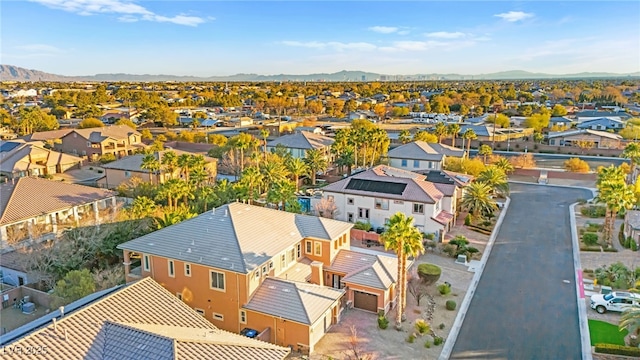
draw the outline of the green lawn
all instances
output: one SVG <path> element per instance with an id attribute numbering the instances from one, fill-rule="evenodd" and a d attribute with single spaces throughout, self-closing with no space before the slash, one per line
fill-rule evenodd
<path id="1" fill-rule="evenodd" d="M 624 338 L 628 332 L 627 330 L 619 331 L 618 326 L 603 321 L 593 320 L 589 319 L 588 322 L 591 341 L 592 346 L 598 343 L 604 343 L 621 345 L 625 345 Z"/>

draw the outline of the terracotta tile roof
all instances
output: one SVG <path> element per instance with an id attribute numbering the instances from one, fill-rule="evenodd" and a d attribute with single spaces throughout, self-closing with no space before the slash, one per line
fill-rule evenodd
<path id="1" fill-rule="evenodd" d="M 115 192 L 102 189 L 33 177 L 22 177 L 13 182 L 8 182 L 0 185 L 0 225 L 9 224 L 36 216 L 70 208 L 77 205 L 81 205 L 116 196 Z"/>
<path id="2" fill-rule="evenodd" d="M 331 271 L 344 274 L 343 282 L 346 282 L 378 289 L 388 289 L 397 279 L 397 258 L 389 255 L 376 255 L 348 250 L 342 249 L 337 255 L 331 265 L 325 268 Z"/>
<path id="3" fill-rule="evenodd" d="M 79 157 L 62 153 L 44 148 L 31 143 L 23 143 L 9 151 L 0 153 L 0 171 L 12 173 L 18 171 L 24 171 L 37 168 L 41 168 L 55 166 L 59 164 L 64 165 L 77 163 L 81 163 L 83 159 Z M 31 161 L 31 158 L 45 159 L 45 164 L 41 165 Z"/>
<path id="4" fill-rule="evenodd" d="M 273 209 L 236 202 L 209 211 L 196 217 L 151 233 L 122 244 L 117 248 L 160 256 L 246 274 L 268 261 L 281 252 L 307 237 L 329 240 L 350 230 L 353 224 L 346 222 L 312 216 L 290 213 Z"/>
<path id="5" fill-rule="evenodd" d="M 294 134 L 282 136 L 267 143 L 269 147 L 274 147 L 280 144 L 287 148 L 306 149 L 320 149 L 328 147 L 335 142 L 335 140 L 326 136 L 309 132 L 302 131 Z"/>
<path id="6" fill-rule="evenodd" d="M 68 128 L 66 129 L 52 130 L 50 131 L 36 132 L 26 136 L 21 137 L 27 141 L 43 141 L 60 139 L 66 135 L 74 131 L 74 129 Z"/>
<path id="7" fill-rule="evenodd" d="M 224 331 L 219 329 L 174 296 L 151 278 L 145 278 L 123 288 L 57 320 L 56 325 L 49 323 L 45 326 L 8 345 L 22 347 L 46 347 L 46 353 L 38 358 L 46 359 L 211 359 L 234 360 L 238 359 L 261 360 L 282 360 L 290 353 L 289 349 Z M 21 359 L 23 355 L 5 353 L 3 358 L 12 359 Z"/>
<path id="8" fill-rule="evenodd" d="M 404 170 L 383 165 L 379 165 L 369 170 L 354 175 L 324 187 L 321 191 L 329 193 L 333 192 L 367 196 L 380 197 L 433 204 L 441 199 L 444 195 L 433 183 L 426 181 L 426 176 Z M 375 191 L 348 189 L 349 182 L 353 179 L 359 179 L 377 181 L 392 184 L 407 184 L 401 194 L 395 194 Z"/>
<path id="9" fill-rule="evenodd" d="M 448 212 L 443 210 L 435 217 L 432 219 L 443 225 L 445 225 L 452 221 L 454 217 L 454 215 Z"/>
<path id="10" fill-rule="evenodd" d="M 266 314 L 279 317 L 300 323 L 310 325 L 314 323 L 338 300 L 345 294 L 344 290 L 307 283 L 291 281 L 269 277 L 260 285 L 244 308 Z"/>
<path id="11" fill-rule="evenodd" d="M 100 142 L 110 137 L 117 140 L 127 139 L 131 134 L 141 135 L 138 131 L 131 128 L 125 125 L 114 125 L 112 126 L 107 126 L 98 128 L 80 129 L 74 129 L 74 132 L 86 139 L 92 142 Z"/>

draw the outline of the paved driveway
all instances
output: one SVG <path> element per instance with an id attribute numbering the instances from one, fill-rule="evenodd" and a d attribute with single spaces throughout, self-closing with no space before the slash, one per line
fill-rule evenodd
<path id="1" fill-rule="evenodd" d="M 569 215 L 569 206 L 580 198 L 592 198 L 591 193 L 585 190 L 520 184 L 511 184 L 512 200 L 457 339 L 451 358 L 458 359 L 581 359 L 581 348 L 575 287 Z M 562 282 L 570 279 L 570 284 Z"/>

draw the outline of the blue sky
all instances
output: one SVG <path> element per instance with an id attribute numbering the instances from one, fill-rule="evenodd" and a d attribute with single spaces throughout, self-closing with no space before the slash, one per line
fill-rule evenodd
<path id="1" fill-rule="evenodd" d="M 1 1 L 0 58 L 3 63 L 65 75 L 87 75 L 100 73 L 164 74 L 206 76 L 242 73 L 275 74 L 302 74 L 348 70 L 358 70 L 389 74 L 441 73 L 476 74 L 510 70 L 523 70 L 558 74 L 588 71 L 621 73 L 640 71 L 640 1 L 575 1 L 565 2 L 547 1 L 525 2 L 495 1 L 413 1 L 409 2 L 387 1 L 232 1 L 32 0 L 28 1 Z"/>

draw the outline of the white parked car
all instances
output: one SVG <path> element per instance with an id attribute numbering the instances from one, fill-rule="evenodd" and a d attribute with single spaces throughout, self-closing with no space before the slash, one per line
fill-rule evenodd
<path id="1" fill-rule="evenodd" d="M 640 306 L 640 294 L 625 292 L 613 292 L 608 294 L 597 294 L 591 296 L 590 307 L 601 314 L 610 311 L 622 312 L 633 305 Z"/>

